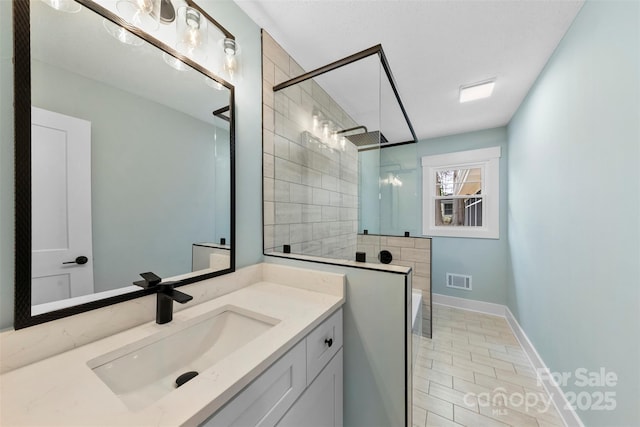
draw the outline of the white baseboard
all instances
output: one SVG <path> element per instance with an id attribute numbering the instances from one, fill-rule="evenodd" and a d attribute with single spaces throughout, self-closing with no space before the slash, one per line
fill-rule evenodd
<path id="1" fill-rule="evenodd" d="M 567 427 L 585 427 L 575 411 L 568 402 L 563 391 L 553 380 L 549 375 L 538 376 L 541 381 L 545 389 L 551 398 L 559 414 Z M 508 307 L 505 306 L 505 316 L 507 321 L 513 332 L 530 361 L 537 372 L 551 372 L 521 327 Z"/>
<path id="2" fill-rule="evenodd" d="M 482 313 L 505 317 L 505 306 L 500 304 L 485 302 L 450 296 L 436 293 L 432 293 L 432 302 L 436 304 L 458 308 L 464 309 L 470 311 L 474 311 Z"/>
<path id="3" fill-rule="evenodd" d="M 530 361 L 535 370 L 539 369 L 549 371 L 546 365 L 508 307 L 504 305 L 472 300 L 433 293 L 432 298 L 433 303 L 446 306 L 493 315 L 504 317 L 509 325 L 520 344 Z M 562 390 L 549 376 L 545 375 L 542 379 L 543 386 L 551 398 L 560 416 L 567 427 L 585 427 L 575 411 L 568 402 Z"/>

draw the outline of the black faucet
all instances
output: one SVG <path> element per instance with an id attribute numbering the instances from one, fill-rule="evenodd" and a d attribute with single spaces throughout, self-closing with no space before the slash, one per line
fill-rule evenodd
<path id="1" fill-rule="evenodd" d="M 161 324 L 167 323 L 171 321 L 173 316 L 173 301 L 183 304 L 193 299 L 193 297 L 182 292 L 175 290 L 174 286 L 180 283 L 179 281 L 169 282 L 160 282 L 163 280 L 152 272 L 140 273 L 144 280 L 133 282 L 133 284 L 146 289 L 155 289 L 157 294 L 156 319 L 156 323 Z"/>

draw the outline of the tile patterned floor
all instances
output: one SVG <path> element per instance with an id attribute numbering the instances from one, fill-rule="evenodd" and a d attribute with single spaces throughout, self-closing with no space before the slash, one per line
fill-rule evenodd
<path id="1" fill-rule="evenodd" d="M 497 426 L 532 427 L 565 426 L 542 386 L 537 383 L 535 371 L 504 318 L 433 304 L 433 339 L 420 338 L 420 346 L 414 368 L 413 387 L 413 427 L 440 426 Z"/>

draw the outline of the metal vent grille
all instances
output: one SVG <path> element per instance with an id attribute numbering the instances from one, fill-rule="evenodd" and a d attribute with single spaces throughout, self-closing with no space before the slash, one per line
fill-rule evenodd
<path id="1" fill-rule="evenodd" d="M 472 290 L 472 276 L 450 273 L 446 273 L 446 286 L 452 288 L 460 289 L 465 290 Z"/>

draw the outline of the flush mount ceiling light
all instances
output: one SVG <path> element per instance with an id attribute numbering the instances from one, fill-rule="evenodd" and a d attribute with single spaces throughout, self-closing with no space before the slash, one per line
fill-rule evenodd
<path id="1" fill-rule="evenodd" d="M 495 79 L 494 79 L 484 81 L 460 87 L 459 103 L 463 103 L 473 101 L 490 97 L 494 89 L 495 83 Z"/>

